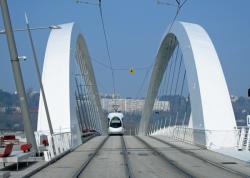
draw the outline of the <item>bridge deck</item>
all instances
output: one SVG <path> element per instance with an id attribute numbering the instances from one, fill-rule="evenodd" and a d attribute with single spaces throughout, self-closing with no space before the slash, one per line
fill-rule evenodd
<path id="1" fill-rule="evenodd" d="M 156 137 L 168 143 L 161 142 L 150 137 L 140 137 L 142 140 L 137 139 L 136 137 L 128 136 L 124 136 L 125 141 L 128 153 L 129 164 L 132 173 L 131 177 L 151 177 L 203 177 L 201 178 L 210 177 L 246 177 L 250 176 L 250 164 L 230 157 L 226 156 L 192 145 L 172 140 L 169 139 L 163 136 Z M 128 177 L 125 162 L 122 154 L 124 154 L 120 136 L 110 136 L 94 157 L 93 154 L 100 144 L 105 140 L 105 136 L 99 136 L 78 147 L 78 148 L 61 159 L 40 171 L 32 177 L 39 178 L 48 178 L 53 177 L 68 178 L 73 176 L 78 172 L 79 177 L 89 177 L 93 178 L 102 177 L 106 178 L 115 177 Z M 82 165 L 93 155 L 93 160 L 89 160 L 89 164 L 83 170 Z"/>

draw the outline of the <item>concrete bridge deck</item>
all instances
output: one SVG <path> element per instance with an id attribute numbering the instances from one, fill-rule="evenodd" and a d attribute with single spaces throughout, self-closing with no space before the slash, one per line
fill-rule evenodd
<path id="1" fill-rule="evenodd" d="M 153 178 L 154 177 L 188 177 L 217 178 L 230 177 L 234 178 L 239 177 L 250 177 L 250 164 L 218 153 L 213 152 L 203 148 L 178 141 L 172 140 L 164 136 L 157 136 L 156 138 L 161 140 L 154 139 L 151 137 L 140 137 L 141 139 L 131 136 L 124 136 L 125 141 L 128 153 L 128 157 L 133 177 Z M 98 136 L 79 147 L 56 162 L 43 169 L 33 176 L 35 178 L 52 178 L 57 177 L 64 178 L 68 178 L 76 176 L 81 177 L 88 177 L 95 178 L 100 177 L 104 178 L 119 177 L 128 177 L 122 151 L 121 136 L 110 136 L 94 157 L 93 154 L 98 147 L 104 140 L 106 136 Z M 93 158 L 83 170 L 83 167 L 91 155 Z"/>

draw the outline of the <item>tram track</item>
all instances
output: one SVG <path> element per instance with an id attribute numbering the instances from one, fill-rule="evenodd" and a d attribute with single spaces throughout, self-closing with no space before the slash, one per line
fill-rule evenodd
<path id="1" fill-rule="evenodd" d="M 126 144 L 124 137 L 125 136 L 121 136 L 121 140 L 123 153 L 125 166 L 126 166 L 126 170 L 128 178 L 134 178 L 133 172 L 132 171 L 132 167 L 128 156 L 128 152 Z"/>
<path id="2" fill-rule="evenodd" d="M 34 177 L 40 178 L 45 177 L 54 177 L 69 178 L 67 177 L 92 178 L 102 177 L 111 178 L 153 178 L 164 177 L 187 178 L 199 177 L 206 178 L 214 177 L 227 178 L 249 178 L 247 169 L 249 166 L 236 161 L 237 165 L 233 166 L 223 167 L 222 163 L 218 160 L 230 161 L 230 159 L 225 159 L 222 157 L 211 161 L 210 156 L 213 158 L 218 154 L 207 153 L 207 151 L 197 152 L 193 151 L 198 149 L 192 149 L 188 146 L 183 147 L 156 137 L 157 138 L 144 136 L 101 136 L 103 137 L 97 138 L 88 144 L 82 146 L 61 160 L 42 171 Z M 237 170 L 235 171 L 229 169 L 231 168 Z"/>
<path id="3" fill-rule="evenodd" d="M 228 172 L 242 177 L 243 178 L 250 178 L 250 176 L 240 172 L 234 170 L 224 166 L 220 164 L 209 160 L 196 154 L 195 153 L 184 149 L 175 145 L 158 138 L 157 137 L 149 136 L 150 138 L 162 143 L 171 147 L 185 154 L 187 154 L 202 161 L 207 163 L 220 169 L 224 169 L 223 170 Z"/>
<path id="4" fill-rule="evenodd" d="M 89 164 L 94 158 L 101 149 L 105 143 L 106 143 L 109 138 L 109 136 L 106 136 L 106 137 L 101 143 L 89 157 L 81 166 L 75 173 L 72 177 L 73 178 L 77 178 L 82 174 Z"/>
<path id="5" fill-rule="evenodd" d="M 150 149 L 159 156 L 159 158 L 163 160 L 166 164 L 169 164 L 178 171 L 180 171 L 185 177 L 190 178 L 195 178 L 197 177 L 193 175 L 186 170 L 177 165 L 174 161 L 165 156 L 162 152 L 159 151 L 149 144 L 144 140 L 138 136 L 135 136 L 136 139 L 142 143 L 147 147 Z"/>

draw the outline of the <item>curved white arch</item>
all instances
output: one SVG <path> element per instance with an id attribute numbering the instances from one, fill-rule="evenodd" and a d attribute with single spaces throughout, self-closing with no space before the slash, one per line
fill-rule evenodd
<path id="1" fill-rule="evenodd" d="M 84 72 L 88 73 L 88 81 L 91 85 L 91 89 L 95 97 L 95 103 L 97 106 L 100 120 L 104 119 L 102 111 L 94 74 L 87 47 L 83 37 L 74 23 L 69 23 L 60 25 L 61 29 L 53 29 L 50 34 L 47 45 L 44 62 L 42 80 L 44 88 L 52 124 L 53 129 L 55 133 L 62 132 L 71 132 L 73 135 L 73 145 L 79 145 L 81 142 L 81 135 L 76 110 L 77 105 L 75 95 L 76 88 L 75 77 L 76 67 L 79 67 L 82 73 Z M 48 133 L 48 125 L 42 97 L 40 97 L 39 106 L 37 129 L 38 132 Z M 81 62 L 77 61 L 79 66 L 76 65 L 75 58 L 75 52 L 82 54 Z M 83 65 L 88 67 L 83 68 Z"/>
<path id="2" fill-rule="evenodd" d="M 222 138 L 218 139 L 219 135 L 214 133 L 208 137 L 204 132 L 202 137 L 194 134 L 194 140 L 202 144 L 209 146 L 214 145 L 227 147 L 235 145 L 235 137 L 231 134 L 236 127 L 236 123 L 232 106 L 227 86 L 221 66 L 220 62 L 213 44 L 206 31 L 200 26 L 196 24 L 181 22 L 175 22 L 172 27 L 170 32 L 164 35 L 158 52 L 151 78 L 140 125 L 140 134 L 144 134 L 147 132 L 142 128 L 147 128 L 152 112 L 153 105 L 163 76 L 173 51 L 170 50 L 170 45 L 173 38 L 177 38 L 176 46 L 178 42 L 183 55 L 183 59 L 187 74 L 187 81 L 190 94 L 190 98 L 192 111 L 192 117 L 193 129 L 197 129 L 215 131 L 226 131 L 230 132 L 232 137 L 225 142 L 221 143 Z"/>

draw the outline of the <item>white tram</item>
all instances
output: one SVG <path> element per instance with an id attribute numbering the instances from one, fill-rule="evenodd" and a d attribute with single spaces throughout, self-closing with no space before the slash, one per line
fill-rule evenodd
<path id="1" fill-rule="evenodd" d="M 108 114 L 108 126 L 109 124 L 108 133 L 110 135 L 122 135 L 124 134 L 123 121 L 123 117 L 124 117 L 122 113 L 117 112 L 113 112 Z"/>

